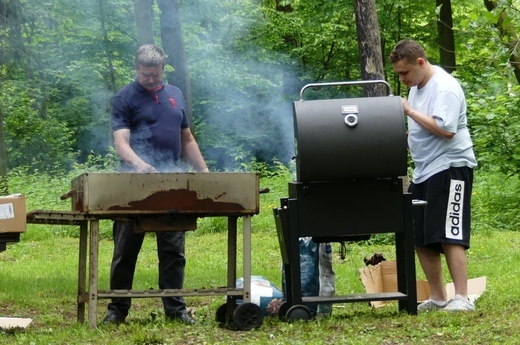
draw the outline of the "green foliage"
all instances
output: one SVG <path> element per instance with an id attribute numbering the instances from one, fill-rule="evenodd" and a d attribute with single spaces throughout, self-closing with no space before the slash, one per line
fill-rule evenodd
<path id="1" fill-rule="evenodd" d="M 292 102 L 298 99 L 298 92 L 307 82 L 324 81 L 359 80 L 361 74 L 353 3 L 349 1 L 239 1 L 196 0 L 179 2 L 193 91 L 193 107 L 197 139 L 213 170 L 225 171 L 241 169 L 257 162 L 267 163 L 269 169 L 278 169 L 271 162 L 276 160 L 288 165 L 293 154 Z M 19 166 L 29 166 L 32 170 L 49 171 L 72 169 L 74 161 L 86 162 L 91 154 L 102 156 L 109 152 L 110 140 L 109 118 L 111 98 L 116 91 L 133 78 L 133 57 L 136 46 L 133 4 L 128 0 L 94 2 L 82 0 L 25 0 L 6 3 L 5 11 L 10 14 L 0 25 L 3 44 L 0 99 L 5 117 L 10 169 Z M 499 13 L 504 9 L 510 14 L 507 24 L 518 32 L 519 14 L 515 2 L 499 2 L 497 10 L 488 13 L 481 1 L 473 0 L 462 4 L 452 3 L 458 68 L 456 74 L 467 93 L 470 125 L 481 167 L 499 166 L 507 174 L 518 175 L 518 84 L 508 63 L 509 51 L 496 27 Z M 434 3 L 423 2 L 376 0 L 384 61 L 399 38 L 411 37 L 423 43 L 433 63 L 438 62 L 437 17 Z M 406 95 L 388 63 L 385 71 L 395 93 Z M 321 90 L 315 97 L 332 97 L 332 91 Z"/>
<path id="2" fill-rule="evenodd" d="M 53 172 L 68 170 L 77 157 L 76 153 L 71 150 L 75 143 L 74 132 L 64 124 L 56 119 L 43 116 L 35 109 L 37 105 L 32 95 L 35 90 L 25 82 L 5 82 L 0 92 L 0 100 L 3 105 L 5 120 L 4 128 L 6 132 L 6 143 L 10 167 L 23 166 L 28 167 L 34 171 L 40 170 Z"/>
<path id="3" fill-rule="evenodd" d="M 247 164 L 255 160 L 267 162 L 277 159 L 287 163 L 292 155 L 291 123 L 292 119 L 290 104 L 284 97 L 283 82 L 283 70 L 264 48 L 250 41 L 248 33 L 254 23 L 258 23 L 263 19 L 260 12 L 249 2 L 244 2 L 239 6 L 233 1 L 205 1 L 204 6 L 199 1 L 186 6 L 185 24 L 187 55 L 194 57 L 191 61 L 191 74 L 194 98 L 193 109 L 197 140 L 213 170 L 238 170 L 243 162 Z"/>
<path id="4" fill-rule="evenodd" d="M 81 174 L 88 172 L 114 172 L 118 171 L 120 163 L 120 159 L 116 152 L 114 148 L 110 148 L 108 153 L 103 156 L 98 155 L 93 152 L 90 152 L 85 162 L 83 163 L 78 163 L 74 164 L 73 168 L 68 172 L 67 176 L 73 176 Z"/>
<path id="5" fill-rule="evenodd" d="M 492 13 L 488 12 L 482 3 L 470 1 L 461 6 L 452 3 L 456 47 L 457 69 L 453 76 L 458 78 L 466 94 L 469 125 L 480 168 L 489 169 L 497 168 L 507 175 L 518 175 L 520 166 L 518 142 L 520 138 L 519 126 L 520 120 L 519 87 L 508 60 L 511 53 L 503 41 L 496 27 L 499 12 L 504 9 L 508 12 L 512 25 L 520 23 L 519 13 L 511 3 L 500 2 L 498 10 Z M 390 42 L 409 37 L 418 40 L 423 44 L 431 62 L 437 63 L 439 54 L 436 32 L 436 16 L 431 12 L 425 11 L 425 7 L 434 5 L 415 2 L 378 1 L 385 9 L 379 13 L 382 36 Z M 405 97 L 408 90 L 401 90 L 395 75 L 389 70 L 393 77 L 392 88 Z M 396 26 L 388 25 L 397 19 L 400 25 Z M 386 57 L 393 44 L 386 48 Z"/>
<path id="6" fill-rule="evenodd" d="M 473 230 L 491 233 L 505 229 L 511 229 L 517 232 L 520 227 L 520 200 L 518 196 L 520 195 L 520 180 L 516 178 L 508 176 L 500 171 L 498 167 L 492 170 L 483 169 L 478 171 L 475 179 L 472 200 L 472 212 Z"/>
<path id="7" fill-rule="evenodd" d="M 259 21 L 251 31 L 251 35 L 255 43 L 265 47 L 281 56 L 289 78 L 288 82 L 292 92 L 298 91 L 300 87 L 309 82 L 351 79 L 356 80 L 360 77 L 358 47 L 356 39 L 356 28 L 352 1 L 323 2 L 292 1 L 286 2 L 284 6 L 278 3 L 266 3 L 263 7 L 264 16 L 270 20 Z"/>
<path id="8" fill-rule="evenodd" d="M 6 33 L 6 53 L 2 61 L 3 70 L 0 76 L 3 85 L 0 97 L 8 127 L 6 131 L 10 168 L 26 165 L 41 171 L 69 170 L 74 162 L 84 160 L 91 150 L 99 154 L 106 154 L 109 143 L 108 114 L 110 99 L 115 89 L 127 82 L 130 71 L 126 62 L 132 60 L 132 54 L 129 59 L 125 51 L 134 52 L 135 44 L 128 35 L 125 25 L 132 28 L 133 14 L 126 12 L 127 4 L 123 1 L 96 2 L 77 0 L 51 0 L 43 1 L 25 0 L 16 15 L 9 16 L 10 20 L 0 27 L 1 34 Z M 105 32 L 101 31 L 101 15 L 107 23 Z M 105 46 L 104 32 L 112 42 L 109 47 Z M 10 2 L 8 8 L 14 12 L 18 2 Z M 119 85 L 115 85 L 111 78 L 120 75 Z M 10 32 L 20 33 L 18 39 L 8 34 Z M 103 2 L 105 6 L 102 11 L 100 7 Z"/>
<path id="9" fill-rule="evenodd" d="M 21 193 L 25 195 L 27 212 L 34 210 L 70 210 L 70 199 L 62 200 L 59 197 L 71 189 L 71 180 L 84 173 L 91 172 L 111 172 L 115 171 L 119 164 L 118 157 L 112 148 L 110 153 L 103 157 L 90 153 L 85 163 L 73 163 L 66 173 L 62 170 L 42 171 L 34 171 L 30 168 L 26 166 L 15 168 L 9 171 L 7 177 L 10 193 Z M 46 226 L 34 225 L 35 231 L 27 234 L 27 237 L 34 240 L 43 237 L 62 237 L 67 236 L 74 237 L 78 237 L 79 233 L 75 227 L 55 225 Z M 111 225 L 111 221 L 103 219 L 100 223 L 100 238 L 110 238 L 112 233 Z"/>
<path id="10" fill-rule="evenodd" d="M 288 188 L 288 182 L 293 181 L 294 169 L 289 168 L 281 162 L 275 161 L 270 164 L 263 162 L 254 161 L 249 164 L 242 163 L 240 171 L 249 172 L 255 172 L 259 174 L 260 180 L 260 187 L 262 193 L 258 196 L 267 209 L 268 216 L 264 217 L 254 217 L 256 224 L 253 231 L 256 231 L 256 228 L 263 229 L 273 229 L 272 215 L 272 209 L 279 206 L 280 202 L 280 198 L 287 196 Z M 202 218 L 198 220 L 198 228 L 194 235 L 199 236 L 214 233 L 221 233 L 227 231 L 227 220 L 223 218 L 208 217 L 210 218 Z"/>
<path id="11" fill-rule="evenodd" d="M 254 161 L 249 164 L 242 164 L 242 171 L 246 171 L 255 172 L 259 174 L 259 176 L 263 178 L 276 177 L 280 176 L 290 180 L 290 178 L 293 174 L 294 167 L 285 165 L 285 163 L 275 160 L 273 160 L 270 165 L 265 162 Z"/>
<path id="12" fill-rule="evenodd" d="M 520 86 L 516 85 L 509 88 L 510 89 L 497 90 L 496 93 L 485 95 L 478 95 L 474 92 L 469 93 L 474 97 L 474 102 L 469 103 L 469 109 L 474 114 L 472 117 L 472 127 L 474 134 L 475 144 L 478 149 L 478 158 L 481 166 L 487 168 L 497 167 L 500 171 L 509 176 L 513 175 L 520 176 L 520 99 L 518 96 L 520 93 Z"/>
<path id="13" fill-rule="evenodd" d="M 508 62 L 509 54 L 508 49 L 501 41 L 500 35 L 494 25 L 497 21 L 496 13 L 482 11 L 478 16 L 475 11 L 456 11 L 460 18 L 456 28 L 463 42 L 457 50 L 464 53 L 457 55 L 459 67 L 455 75 L 460 79 L 466 94 L 468 106 L 468 117 L 479 165 L 484 169 L 499 170 L 507 176 L 517 175 L 520 171 L 520 150 L 519 146 L 520 136 L 520 87 L 514 77 L 512 69 Z M 511 14 L 516 14 L 516 19 L 520 20 L 520 16 L 513 8 L 509 8 Z"/>

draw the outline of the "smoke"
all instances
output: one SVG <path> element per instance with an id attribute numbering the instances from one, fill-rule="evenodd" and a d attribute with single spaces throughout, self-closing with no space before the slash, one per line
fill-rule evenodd
<path id="1" fill-rule="evenodd" d="M 254 159 L 269 162 L 275 158 L 285 163 L 293 156 L 292 150 L 293 130 L 292 123 L 291 102 L 282 98 L 283 92 L 281 86 L 274 83 L 269 83 L 265 75 L 239 70 L 244 67 L 235 62 L 227 74 L 228 78 L 220 73 L 226 69 L 208 70 L 204 71 L 203 85 L 204 95 L 208 97 L 208 102 L 203 102 L 195 108 L 201 110 L 209 130 L 207 134 L 211 138 L 201 138 L 208 145 L 210 154 L 217 154 L 221 153 L 220 157 L 210 157 L 218 160 L 228 168 L 238 162 Z M 244 84 L 244 78 L 252 78 L 263 81 L 264 85 L 253 85 L 242 90 L 239 85 Z M 273 77 L 283 73 L 274 66 L 264 66 L 264 72 Z M 210 80 L 220 80 L 221 86 L 214 82 L 209 83 L 215 87 L 210 89 L 207 85 Z M 236 74 L 235 78 L 230 80 L 229 75 Z M 194 93 L 198 90 L 194 86 Z"/>
<path id="2" fill-rule="evenodd" d="M 218 170 L 233 170 L 254 160 L 270 163 L 275 159 L 287 164 L 293 155 L 292 101 L 297 100 L 297 92 L 287 95 L 287 80 L 295 80 L 286 56 L 274 54 L 269 46 L 266 50 L 266 39 L 255 32 L 264 20 L 258 2 L 250 0 L 194 0 L 180 2 L 180 11 L 193 93 L 193 114 L 196 138 L 207 160 Z M 55 148 L 59 155 L 48 153 L 49 166 L 61 160 L 62 166 L 71 161 L 66 156 L 84 162 L 92 154 L 102 156 L 109 151 L 112 135 L 109 122 L 112 96 L 122 87 L 133 79 L 133 58 L 136 47 L 135 19 L 133 11 L 128 10 L 127 2 L 94 2 L 86 0 L 57 0 L 52 2 L 28 0 L 27 15 L 35 20 L 35 25 L 41 33 L 30 48 L 40 60 L 38 66 L 46 66 L 39 76 L 39 81 L 45 88 L 41 103 L 47 105 L 47 116 L 64 125 L 65 129 L 58 132 L 52 129 L 37 132 L 40 143 L 67 143 Z M 40 84 L 34 83 L 32 94 L 38 94 Z M 34 157 L 29 144 L 25 156 Z M 54 140 L 57 135 L 62 139 Z M 48 121 L 42 117 L 41 122 Z"/>
<path id="3" fill-rule="evenodd" d="M 287 96 L 285 92 L 287 81 L 292 74 L 280 58 L 263 48 L 252 32 L 262 19 L 258 12 L 259 4 L 253 1 L 210 0 L 179 1 L 183 33 L 188 59 L 188 67 L 192 84 L 193 114 L 196 138 L 206 160 L 213 170 L 224 171 L 239 169 L 255 160 L 272 164 L 274 160 L 287 164 L 294 155 L 292 114 L 292 101 L 296 99 L 297 93 Z M 111 136 L 107 113 L 110 113 L 110 96 L 131 79 L 127 76 L 133 76 L 133 65 L 129 60 L 127 66 L 121 66 L 117 71 L 117 80 L 121 81 L 116 90 L 110 91 L 96 84 L 96 76 L 104 77 L 104 86 L 108 77 L 107 71 L 100 71 L 83 79 L 91 84 L 90 109 L 91 121 L 84 126 L 78 145 L 84 156 L 92 151 L 103 154 Z M 123 25 L 129 28 L 135 25 L 133 16 L 125 16 L 118 8 L 110 7 L 105 19 L 109 30 L 115 30 L 114 23 L 127 22 Z M 118 43 L 131 58 L 135 52 L 135 42 L 125 41 Z M 97 7 L 91 3 L 85 10 L 96 14 Z M 160 45 L 159 34 L 155 42 Z"/>
<path id="4" fill-rule="evenodd" d="M 252 30 L 260 19 L 251 9 L 259 7 L 248 2 L 204 1 L 204 3 L 181 3 L 182 20 L 193 90 L 193 117 L 197 126 L 196 136 L 206 158 L 219 170 L 232 170 L 242 163 L 246 164 L 252 160 L 261 161 L 271 164 L 274 159 L 287 164 L 294 154 L 292 114 L 292 101 L 296 100 L 297 92 L 290 96 L 285 93 L 288 76 L 292 74 L 282 59 L 262 47 L 260 41 L 255 39 Z"/>
<path id="5" fill-rule="evenodd" d="M 112 134 L 109 121 L 113 96 L 120 88 L 133 79 L 133 59 L 137 44 L 135 38 L 135 18 L 133 12 L 128 10 L 128 5 L 123 2 L 80 0 L 66 0 L 44 1 L 28 0 L 27 10 L 40 20 L 36 24 L 44 36 L 40 37 L 42 65 L 45 69 L 48 94 L 49 114 L 68 126 L 74 142 L 70 147 L 71 152 L 76 156 L 79 163 L 88 161 L 92 156 L 103 157 L 109 152 L 112 141 Z"/>

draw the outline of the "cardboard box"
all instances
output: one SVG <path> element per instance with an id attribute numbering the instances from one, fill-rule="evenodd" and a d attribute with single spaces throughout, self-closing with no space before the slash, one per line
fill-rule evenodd
<path id="1" fill-rule="evenodd" d="M 0 329 L 21 328 L 26 328 L 32 321 L 32 319 L 28 318 L 16 318 L 4 317 L 0 317 Z"/>
<path id="2" fill-rule="evenodd" d="M 487 277 L 485 276 L 471 279 L 468 280 L 468 298 L 473 302 L 479 298 L 486 289 L 487 281 Z M 446 286 L 446 290 L 448 298 L 449 299 L 453 298 L 455 294 L 454 284 L 449 282 Z"/>
<path id="3" fill-rule="evenodd" d="M 384 261 L 374 266 L 369 266 L 359 269 L 360 278 L 365 289 L 366 293 L 397 292 L 397 272 L 396 261 Z M 486 277 L 480 277 L 468 280 L 468 297 L 474 302 L 486 289 Z M 422 302 L 428 299 L 430 295 L 430 291 L 429 286 L 426 280 L 416 280 L 417 292 L 417 297 L 418 303 Z M 455 296 L 453 283 L 446 284 L 446 291 L 449 299 Z M 393 302 L 391 301 L 370 301 L 372 307 L 380 307 Z"/>
<path id="4" fill-rule="evenodd" d="M 0 197 L 0 233 L 18 233 L 26 231 L 26 208 L 25 197 L 20 194 L 14 194 L 12 195 Z"/>

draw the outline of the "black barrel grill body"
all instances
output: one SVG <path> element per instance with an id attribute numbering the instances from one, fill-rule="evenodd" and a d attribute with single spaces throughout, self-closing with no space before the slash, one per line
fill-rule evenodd
<path id="1" fill-rule="evenodd" d="M 404 116 L 400 97 L 392 96 L 390 91 L 389 96 L 305 101 L 296 101 L 293 108 L 296 157 L 296 174 L 297 180 L 289 183 L 289 196 L 280 200 L 281 206 L 274 209 L 274 213 L 286 278 L 286 301 L 280 310 L 280 318 L 291 320 L 310 317 L 306 304 L 384 300 L 399 300 L 399 310 L 404 309 L 415 315 L 417 311 L 416 284 L 411 211 L 412 205 L 411 195 L 403 192 L 403 183 L 400 177 L 407 174 L 407 149 Z M 299 248 L 299 237 L 313 237 L 314 242 L 335 242 L 365 240 L 375 233 L 395 233 L 398 288 L 397 293 L 366 294 L 326 297 L 302 297 L 301 290 Z M 334 84 L 311 84 L 315 86 L 338 85 Z M 346 82 L 340 84 L 357 84 L 362 82 Z"/>
<path id="2" fill-rule="evenodd" d="M 337 181 L 353 179 L 383 178 L 406 175 L 407 161 L 407 147 L 402 107 L 400 97 L 390 96 L 386 97 L 375 97 L 340 99 L 304 101 L 293 102 L 296 156 L 297 180 L 302 182 L 319 181 Z"/>

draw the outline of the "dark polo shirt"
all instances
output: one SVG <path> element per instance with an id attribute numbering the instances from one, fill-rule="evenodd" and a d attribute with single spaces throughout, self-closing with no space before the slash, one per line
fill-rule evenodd
<path id="1" fill-rule="evenodd" d="M 163 83 L 161 88 L 153 93 L 145 89 L 135 80 L 121 89 L 115 96 L 111 118 L 111 126 L 113 131 L 121 129 L 129 129 L 131 133 L 130 140 L 130 145 L 139 157 L 160 171 L 177 171 L 181 153 L 181 129 L 190 127 L 187 120 L 185 101 L 181 91 L 177 87 Z M 131 167 L 122 161 L 121 171 L 132 171 Z"/>

